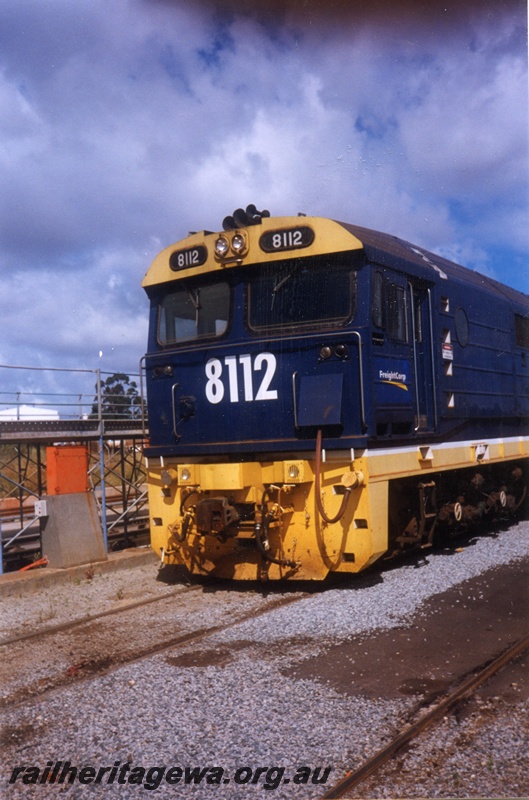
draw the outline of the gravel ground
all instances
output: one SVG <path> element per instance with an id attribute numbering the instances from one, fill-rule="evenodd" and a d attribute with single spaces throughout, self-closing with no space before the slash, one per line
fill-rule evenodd
<path id="1" fill-rule="evenodd" d="M 529 757 L 527 751 L 528 734 L 527 703 L 512 705 L 496 697 L 480 705 L 468 718 L 460 719 L 456 716 L 449 716 L 434 730 L 421 737 L 400 757 L 378 774 L 375 779 L 369 780 L 350 793 L 350 798 L 441 797 L 463 798 L 482 797 L 506 797 L 527 798 L 529 789 Z"/>
<path id="2" fill-rule="evenodd" d="M 88 567 L 84 576 L 69 583 L 39 589 L 37 593 L 0 598 L 0 639 L 12 636 L 42 627 L 52 626 L 104 612 L 142 599 L 170 594 L 175 591 L 175 587 L 156 581 L 159 564 L 158 560 L 151 564 L 135 567 L 126 570 L 100 574 L 90 577 L 92 573 Z"/>
<path id="3" fill-rule="evenodd" d="M 379 574 L 354 577 L 346 585 L 325 591 L 209 638 L 206 642 L 121 667 L 113 672 L 46 695 L 39 702 L 12 707 L 4 713 L 2 784 L 6 798 L 48 798 L 64 792 L 76 798 L 209 797 L 236 800 L 271 794 L 276 799 L 319 798 L 329 786 L 368 757 L 395 734 L 418 698 L 371 698 L 339 692 L 320 681 L 286 676 L 285 669 L 354 636 L 401 626 L 432 597 L 502 564 L 529 559 L 529 523 L 522 523 L 496 537 L 482 537 L 453 555 L 428 554 L 428 565 L 403 564 Z M 449 717 L 427 737 L 426 750 L 410 748 L 406 765 L 369 785 L 369 794 L 357 793 L 353 797 L 522 797 L 528 768 L 525 743 L 528 735 L 527 699 L 505 704 L 500 698 L 461 720 Z M 37 596 L 2 600 L 3 634 L 41 624 L 47 625 L 101 611 L 146 594 L 174 590 L 156 582 L 156 565 L 43 591 Z M 50 768 L 59 760 L 81 768 L 115 766 L 114 773 L 103 774 L 100 784 L 32 784 L 37 772 L 25 772 L 26 782 L 7 783 L 15 767 Z M 210 768 L 201 784 L 169 783 L 164 778 L 156 789 L 158 772 L 143 774 L 137 769 L 163 766 Z M 196 594 L 198 609 L 202 596 L 237 610 L 237 596 L 244 602 L 244 594 L 221 589 Z M 164 627 L 179 613 L 177 597 L 172 613 L 164 601 Z M 312 776 L 321 781 L 330 767 L 327 784 L 311 782 Z M 180 775 L 174 770 L 168 777 L 175 782 Z M 116 637 L 120 623 L 116 616 Z"/>
<path id="4" fill-rule="evenodd" d="M 210 638 L 212 629 L 234 624 L 236 620 L 247 615 L 255 616 L 278 601 L 273 597 L 268 601 L 256 592 L 223 591 L 221 603 L 214 592 L 199 593 L 196 589 L 188 591 L 181 587 L 172 596 L 162 595 L 157 600 L 143 607 L 126 608 L 122 606 L 119 613 L 88 620 L 69 630 L 54 630 L 52 626 L 48 635 L 5 644 L 0 662 L 1 708 L 28 700 L 57 688 L 110 670 L 119 665 L 137 660 L 155 652 L 165 652 L 170 644 L 182 646 L 182 639 L 191 635 Z M 214 661 L 223 660 L 218 654 Z"/>

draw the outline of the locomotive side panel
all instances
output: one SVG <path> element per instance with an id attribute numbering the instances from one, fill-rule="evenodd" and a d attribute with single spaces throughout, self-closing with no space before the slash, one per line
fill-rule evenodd
<path id="1" fill-rule="evenodd" d="M 442 370 L 442 388 L 441 405 L 446 422 L 445 430 L 456 425 L 467 428 L 470 434 L 478 435 L 489 427 L 490 435 L 511 429 L 519 423 L 515 385 L 513 342 L 514 315 L 506 299 L 459 283 L 441 301 L 440 327 Z"/>
<path id="2" fill-rule="evenodd" d="M 517 403 L 517 415 L 520 419 L 529 420 L 529 312 L 518 304 L 513 307 L 514 321 L 513 339 L 514 347 L 515 396 Z"/>

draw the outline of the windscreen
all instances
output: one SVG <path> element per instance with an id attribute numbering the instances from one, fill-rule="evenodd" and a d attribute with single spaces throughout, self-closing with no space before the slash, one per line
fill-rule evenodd
<path id="1" fill-rule="evenodd" d="M 351 253 L 306 259 L 294 259 L 265 265 L 248 284 L 248 301 L 249 327 L 254 331 L 291 329 L 300 327 L 323 328 L 339 327 L 353 318 L 356 306 L 356 274 Z"/>
<path id="2" fill-rule="evenodd" d="M 212 338 L 220 336 L 226 332 L 230 316 L 231 290 L 227 282 L 214 282 L 201 285 L 181 283 L 178 288 L 163 297 L 159 306 L 158 339 L 162 345 L 191 341 L 203 338 Z"/>

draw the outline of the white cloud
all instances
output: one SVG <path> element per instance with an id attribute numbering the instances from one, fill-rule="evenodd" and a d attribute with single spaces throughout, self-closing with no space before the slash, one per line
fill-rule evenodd
<path id="1" fill-rule="evenodd" d="M 427 94 L 414 108 L 404 111 L 398 123 L 410 168 L 422 174 L 423 180 L 431 182 L 431 191 L 441 196 L 452 196 L 479 202 L 482 197 L 519 189 L 521 178 L 526 186 L 527 175 L 520 174 L 527 168 L 527 119 L 519 111 L 527 90 L 527 76 L 526 67 L 521 58 L 508 56 L 494 65 L 493 72 L 482 54 L 465 54 L 460 58 L 441 62 L 430 68 L 439 72 L 437 79 L 429 81 Z"/>
<path id="2" fill-rule="evenodd" d="M 3 329 L 8 331 L 19 352 L 25 355 L 25 360 L 16 363 L 52 366 L 57 363 L 63 366 L 95 369 L 102 366 L 97 362 L 100 349 L 106 354 L 106 368 L 137 371 L 140 356 L 145 348 L 147 332 L 147 300 L 140 286 L 143 264 L 139 263 L 137 254 L 131 250 L 112 254 L 106 253 L 98 260 L 96 255 L 85 273 L 63 271 L 59 277 L 50 269 L 27 270 L 6 276 L 2 284 Z M 109 273 L 108 264 L 113 262 L 113 271 Z"/>
<path id="3" fill-rule="evenodd" d="M 69 364 L 115 357 L 112 366 L 135 363 L 145 348 L 147 303 L 139 283 L 156 251 L 194 229 L 219 229 L 223 216 L 250 202 L 275 214 L 320 214 L 391 232 L 423 246 L 449 252 L 514 284 L 520 281 L 519 271 L 508 267 L 527 250 L 527 52 L 522 35 L 527 22 L 517 6 L 490 7 L 486 15 L 467 6 L 433 17 L 395 14 L 388 24 L 373 12 L 329 16 L 306 12 L 304 26 L 287 3 L 287 25 L 277 26 L 283 4 L 277 3 L 273 18 L 243 2 L 222 13 L 206 3 L 79 0 L 75 3 L 5 0 L 0 9 L 0 180 L 6 189 L 0 200 L 0 268 L 6 277 L 0 291 L 8 312 L 0 351 L 7 360 L 55 361 Z M 505 265 L 497 262 L 498 246 L 505 248 Z"/>

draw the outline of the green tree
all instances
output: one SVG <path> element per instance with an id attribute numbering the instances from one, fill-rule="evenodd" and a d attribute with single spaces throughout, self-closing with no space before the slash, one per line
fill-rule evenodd
<path id="1" fill-rule="evenodd" d="M 101 413 L 103 419 L 115 419 L 119 420 L 136 419 L 141 416 L 141 401 L 136 382 L 131 380 L 129 376 L 123 373 L 116 373 L 101 382 Z M 92 408 L 91 418 L 98 418 L 98 408 L 97 385 L 96 386 L 96 394 Z"/>

